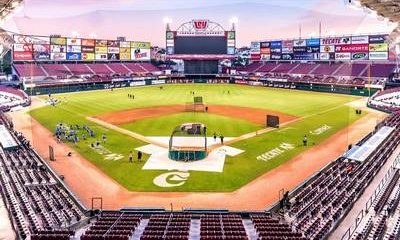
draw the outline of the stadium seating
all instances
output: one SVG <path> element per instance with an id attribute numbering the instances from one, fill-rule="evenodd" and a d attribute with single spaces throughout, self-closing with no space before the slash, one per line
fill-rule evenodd
<path id="1" fill-rule="evenodd" d="M 69 225 L 81 220 L 84 216 L 83 208 L 72 198 L 69 192 L 50 171 L 44 162 L 30 147 L 29 142 L 22 135 L 17 133 L 12 130 L 12 125 L 4 115 L 0 113 L 0 123 L 8 128 L 19 145 L 18 149 L 0 151 L 0 180 L 3 191 L 6 204 L 10 210 L 10 216 L 15 224 L 15 227 L 21 238 L 25 238 L 31 235 L 31 239 L 67 239 L 74 233 L 67 229 Z"/>
<path id="2" fill-rule="evenodd" d="M 354 162 L 349 162 L 345 157 L 341 157 L 334 162 L 314 179 L 308 183 L 302 190 L 290 199 L 290 206 L 287 214 L 289 219 L 293 219 L 291 223 L 297 231 L 302 232 L 305 237 L 315 239 L 322 239 L 334 228 L 336 223 L 343 217 L 348 209 L 357 199 L 360 194 L 366 187 L 368 183 L 391 155 L 400 142 L 400 114 L 395 114 L 386 120 L 384 124 L 395 128 L 395 130 L 380 148 L 375 151 L 364 163 Z M 385 202 L 387 199 L 384 195 L 381 202 Z M 377 210 L 381 209 L 382 204 L 378 204 Z"/>
<path id="3" fill-rule="evenodd" d="M 382 91 L 378 92 L 371 97 L 368 101 L 368 105 L 371 107 L 387 112 L 395 112 L 400 110 L 400 88 L 392 88 Z"/>

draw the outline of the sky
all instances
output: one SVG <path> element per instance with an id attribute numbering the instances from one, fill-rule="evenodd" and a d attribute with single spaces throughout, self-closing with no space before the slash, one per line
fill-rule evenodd
<path id="1" fill-rule="evenodd" d="M 128 40 L 149 41 L 154 45 L 165 47 L 165 26 L 162 20 L 167 17 L 172 19 L 171 29 L 177 29 L 179 25 L 194 19 L 208 19 L 219 23 L 228 31 L 231 27 L 229 20 L 233 17 L 237 17 L 239 21 L 236 28 L 237 32 L 237 47 L 247 46 L 255 40 L 298 38 L 300 25 L 303 38 L 314 36 L 318 36 L 320 22 L 322 27 L 322 35 L 358 34 L 367 33 L 384 33 L 391 32 L 395 25 L 380 20 L 363 10 L 353 8 L 345 4 L 346 0 L 25 0 L 24 6 L 1 26 L 5 29 L 13 32 L 31 35 L 42 35 L 59 34 L 63 36 L 70 36 L 77 33 L 82 37 L 88 37 L 94 34 L 97 38 L 108 39 L 114 39 L 119 36 L 125 36 Z"/>

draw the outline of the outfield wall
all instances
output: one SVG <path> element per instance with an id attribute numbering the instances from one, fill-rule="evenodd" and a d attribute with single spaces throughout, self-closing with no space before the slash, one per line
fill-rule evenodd
<path id="1" fill-rule="evenodd" d="M 96 90 L 101 90 L 115 88 L 120 88 L 140 86 L 160 85 L 165 84 L 223 84 L 233 84 L 270 87 L 302 90 L 309 91 L 344 94 L 360 96 L 369 96 L 374 94 L 379 89 L 360 87 L 330 85 L 311 83 L 297 83 L 287 82 L 265 81 L 258 81 L 236 80 L 231 77 L 225 77 L 210 79 L 197 79 L 175 78 L 162 79 L 154 77 L 156 78 L 149 78 L 141 80 L 129 80 L 108 82 L 92 83 L 80 83 L 60 85 L 28 86 L 25 87 L 25 91 L 29 96 L 39 95 L 43 95 L 61 93 L 76 92 Z"/>

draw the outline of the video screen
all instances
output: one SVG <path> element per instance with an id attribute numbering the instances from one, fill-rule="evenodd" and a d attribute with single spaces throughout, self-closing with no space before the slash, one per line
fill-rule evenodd
<path id="1" fill-rule="evenodd" d="M 183 37 L 179 36 L 175 38 L 175 54 L 227 54 L 227 41 L 226 37 L 222 36 L 206 37 Z"/>

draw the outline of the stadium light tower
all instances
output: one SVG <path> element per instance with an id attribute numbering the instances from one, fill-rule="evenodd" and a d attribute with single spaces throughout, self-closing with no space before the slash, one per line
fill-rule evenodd
<path id="1" fill-rule="evenodd" d="M 233 17 L 230 19 L 230 23 L 232 24 L 232 31 L 235 31 L 236 25 L 237 25 L 239 21 L 238 17 Z"/>
<path id="2" fill-rule="evenodd" d="M 163 20 L 163 22 L 166 26 L 166 30 L 169 31 L 170 31 L 170 24 L 172 23 L 172 19 L 169 17 L 164 17 Z"/>

